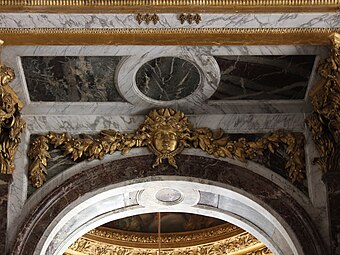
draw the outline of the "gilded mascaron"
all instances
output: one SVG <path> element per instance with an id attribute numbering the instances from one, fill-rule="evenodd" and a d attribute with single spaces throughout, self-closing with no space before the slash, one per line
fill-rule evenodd
<path id="1" fill-rule="evenodd" d="M 64 153 L 64 155 L 70 155 L 73 160 L 81 158 L 85 158 L 89 160 L 97 159 L 101 159 L 106 155 L 119 151 L 123 154 L 127 154 L 133 147 L 147 147 L 156 157 L 153 168 L 164 162 L 168 162 L 173 168 L 178 168 L 175 156 L 180 153 L 187 147 L 192 147 L 200 149 L 211 155 L 218 157 L 226 157 L 239 160 L 244 162 L 248 159 L 253 159 L 262 155 L 266 151 L 274 153 L 280 146 L 284 148 L 287 156 L 286 169 L 292 182 L 301 181 L 305 178 L 305 172 L 304 153 L 303 149 L 304 143 L 304 138 L 302 134 L 295 133 L 279 130 L 273 133 L 266 134 L 254 141 L 248 141 L 244 136 L 234 141 L 220 129 L 214 132 L 207 128 L 193 128 L 187 117 L 182 112 L 169 108 L 164 108 L 151 111 L 139 128 L 135 133 L 123 133 L 113 130 L 105 130 L 101 132 L 99 137 L 88 135 L 82 135 L 72 136 L 67 133 L 57 133 L 51 132 L 47 135 L 38 136 L 31 144 L 28 155 L 32 162 L 29 169 L 31 181 L 35 187 L 41 187 L 46 180 L 46 168 L 48 160 L 51 157 L 48 151 L 50 144 L 60 148 Z"/>

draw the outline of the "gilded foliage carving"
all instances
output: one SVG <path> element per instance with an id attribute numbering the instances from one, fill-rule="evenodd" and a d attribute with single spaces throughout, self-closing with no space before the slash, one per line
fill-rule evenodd
<path id="1" fill-rule="evenodd" d="M 222 224 L 224 225 L 211 228 L 200 231 L 195 231 L 188 233 L 178 233 L 175 235 L 169 235 L 163 234 L 161 237 L 161 242 L 164 244 L 168 243 L 172 244 L 190 242 L 198 242 L 217 237 L 220 238 L 226 235 L 236 234 L 239 233 L 239 228 L 231 224 Z M 87 236 L 93 236 L 107 238 L 120 242 L 128 242 L 132 243 L 135 242 L 153 245 L 158 243 L 158 237 L 157 235 L 137 233 L 132 233 L 126 234 L 126 232 L 118 232 L 111 229 L 101 228 L 97 228 L 88 232 Z"/>
<path id="2" fill-rule="evenodd" d="M 186 255 L 197 254 L 214 255 L 234 253 L 248 255 L 263 255 L 272 254 L 270 250 L 263 245 L 262 243 L 249 233 L 243 233 L 214 242 L 202 243 L 185 247 L 163 248 L 160 254 L 165 255 L 175 254 L 178 255 Z M 93 254 L 104 255 L 113 254 L 128 255 L 132 254 L 137 255 L 158 255 L 158 247 L 152 248 L 136 248 L 136 246 L 121 246 L 99 241 L 96 239 L 85 237 L 81 237 L 68 248 L 65 254 L 73 254 L 73 251 L 85 254 Z"/>
<path id="3" fill-rule="evenodd" d="M 214 132 L 207 128 L 193 128 L 187 117 L 181 112 L 166 108 L 151 111 L 146 117 L 144 122 L 135 133 L 130 133 L 124 134 L 114 130 L 105 130 L 100 133 L 98 137 L 87 135 L 72 136 L 66 133 L 57 133 L 51 132 L 46 135 L 37 137 L 32 143 L 28 153 L 29 158 L 33 161 L 30 167 L 30 178 L 35 187 L 39 187 L 43 184 L 45 180 L 47 161 L 50 156 L 48 151 L 50 144 L 61 149 L 65 155 L 69 155 L 74 160 L 81 158 L 87 158 L 88 160 L 101 159 L 106 155 L 119 151 L 123 154 L 127 154 L 133 147 L 147 147 L 156 157 L 153 168 L 166 161 L 175 168 L 177 168 L 177 164 L 175 156 L 183 151 L 183 149 L 191 147 L 198 148 L 216 157 L 226 157 L 239 160 L 244 162 L 248 159 L 253 159 L 258 156 L 262 155 L 267 151 L 274 153 L 280 146 L 284 148 L 287 156 L 286 168 L 289 173 L 289 177 L 292 182 L 304 180 L 304 170 L 305 166 L 303 149 L 304 143 L 304 139 L 303 135 L 280 130 L 276 132 L 265 135 L 254 141 L 248 141 L 244 136 L 234 141 L 220 129 Z"/>
<path id="4" fill-rule="evenodd" d="M 335 33 L 330 36 L 331 44 L 331 54 L 329 58 L 321 62 L 318 68 L 318 71 L 322 79 L 310 92 L 310 97 L 313 108 L 313 113 L 305 120 L 312 132 L 313 139 L 321 156 L 314 161 L 319 164 L 323 172 L 335 171 L 340 169 L 340 118 L 340 34 Z"/>
<path id="5" fill-rule="evenodd" d="M 7 174 L 11 174 L 14 169 L 14 156 L 20 142 L 20 137 L 23 130 L 25 126 L 25 122 L 20 115 L 18 98 L 14 93 L 9 87 L 8 85 L 15 77 L 14 71 L 10 68 L 5 66 L 0 63 L 0 167 L 1 173 Z"/>

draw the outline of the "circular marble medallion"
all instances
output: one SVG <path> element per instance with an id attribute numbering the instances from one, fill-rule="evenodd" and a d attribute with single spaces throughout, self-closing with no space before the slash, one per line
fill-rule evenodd
<path id="1" fill-rule="evenodd" d="M 198 69 L 189 61 L 176 57 L 159 57 L 151 60 L 142 65 L 137 72 L 135 76 L 137 88 L 146 96 L 155 100 L 166 101 L 178 100 L 186 97 L 192 94 L 198 87 L 200 83 L 200 74 Z"/>
<path id="2" fill-rule="evenodd" d="M 180 200 L 182 196 L 180 192 L 178 190 L 170 188 L 165 188 L 158 191 L 155 196 L 157 200 L 158 200 L 165 203 L 175 203 L 179 201 Z"/>

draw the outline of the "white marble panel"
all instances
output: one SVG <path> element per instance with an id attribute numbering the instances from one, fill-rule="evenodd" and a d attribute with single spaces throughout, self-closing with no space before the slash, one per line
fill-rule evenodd
<path id="1" fill-rule="evenodd" d="M 281 129 L 299 132 L 304 132 L 304 114 L 300 113 L 294 114 L 237 114 L 203 115 L 187 115 L 194 128 L 203 127 L 207 127 L 214 130 L 220 128 L 229 133 L 258 133 L 275 131 Z M 144 121 L 146 115 L 137 115 L 131 116 L 127 115 L 115 116 L 101 116 L 95 115 L 79 116 L 58 116 L 48 115 L 46 116 L 24 116 L 27 123 L 27 128 L 31 133 L 40 134 L 44 134 L 50 131 L 58 132 L 83 133 L 95 133 L 107 129 L 114 129 L 123 132 L 134 132 Z"/>
<path id="2" fill-rule="evenodd" d="M 329 217 L 327 209 L 327 200 L 328 202 L 326 187 L 322 179 L 323 174 L 320 168 L 317 164 L 313 164 L 313 160 L 317 157 L 319 157 L 319 154 L 312 139 L 312 135 L 310 131 L 306 128 L 305 136 L 306 138 L 306 143 L 305 147 L 306 155 L 306 167 L 309 195 L 311 201 L 315 209 L 309 212 L 314 220 L 318 230 L 323 240 L 327 244 L 330 239 L 329 221 Z"/>
<path id="3" fill-rule="evenodd" d="M 313 27 L 330 28 L 340 27 L 340 13 L 276 13 L 268 14 L 254 13 L 244 14 L 240 13 L 234 14 L 210 14 L 206 13 L 200 14 L 202 21 L 198 24 L 195 23 L 191 24 L 185 23 L 181 24 L 178 14 L 163 13 L 158 15 L 160 20 L 155 26 L 152 22 L 148 26 L 144 21 L 139 25 L 136 19 L 136 14 L 59 14 L 37 13 L 2 13 L 0 16 L 0 27 L 9 28 L 269 28 L 273 27 L 278 28 L 296 28 L 300 27 L 305 28 Z"/>
<path id="4" fill-rule="evenodd" d="M 18 220 L 22 214 L 23 208 L 27 198 L 27 192 L 28 182 L 27 171 L 29 162 L 28 161 L 27 153 L 30 140 L 30 135 L 29 130 L 25 129 L 21 137 L 21 142 L 15 155 L 15 160 L 14 162 L 15 166 L 15 170 L 13 173 L 13 178 L 12 182 L 9 187 L 8 211 L 7 216 L 7 226 L 8 240 L 13 240 L 20 224 L 18 224 Z"/>

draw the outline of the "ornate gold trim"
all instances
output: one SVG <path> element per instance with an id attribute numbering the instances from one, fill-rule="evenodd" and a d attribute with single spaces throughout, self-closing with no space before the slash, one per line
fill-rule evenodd
<path id="1" fill-rule="evenodd" d="M 206 229 L 188 232 L 174 233 L 163 233 L 161 236 L 161 241 L 164 248 L 184 247 L 204 243 L 208 243 L 232 237 L 239 234 L 244 233 L 244 230 L 238 227 L 228 223 L 218 226 Z M 158 248 L 158 234 L 148 233 L 143 233 L 123 231 L 104 227 L 100 227 L 90 231 L 84 236 L 98 241 L 116 245 L 133 247 L 154 248 Z"/>
<path id="2" fill-rule="evenodd" d="M 29 158 L 33 161 L 29 168 L 30 178 L 34 187 L 41 187 L 45 181 L 47 161 L 50 156 L 48 151 L 50 146 L 59 147 L 64 153 L 64 155 L 69 155 L 75 161 L 82 157 L 89 160 L 98 159 L 102 159 L 105 155 L 120 151 L 123 155 L 128 153 L 133 147 L 147 147 L 156 157 L 153 167 L 157 166 L 165 161 L 176 169 L 177 167 L 175 156 L 180 153 L 184 148 L 191 147 L 198 148 L 215 157 L 226 157 L 246 162 L 246 159 L 253 159 L 262 155 L 266 151 L 273 153 L 281 146 L 283 146 L 288 157 L 285 168 L 289 173 L 289 177 L 292 182 L 301 181 L 305 178 L 304 145 L 304 138 L 302 134 L 288 132 L 281 130 L 264 135 L 254 141 L 248 141 L 243 136 L 237 140 L 233 140 L 220 129 L 214 132 L 207 128 L 193 128 L 187 117 L 182 112 L 173 110 L 170 107 L 151 111 L 146 117 L 144 121 L 134 133 L 129 133 L 123 134 L 114 130 L 103 130 L 98 138 L 90 135 L 71 136 L 69 133 L 57 133 L 51 132 L 47 135 L 38 136 L 31 144 L 28 154 Z"/>
<path id="3" fill-rule="evenodd" d="M 4 174 L 11 174 L 15 168 L 14 163 L 14 157 L 20 142 L 20 137 L 23 130 L 25 126 L 25 122 L 21 117 L 20 111 L 22 104 L 13 90 L 9 87 L 9 83 L 15 78 L 14 70 L 4 65 L 0 62 L 0 172 Z M 4 41 L 0 40 L 0 48 L 3 42 Z"/>
<path id="4" fill-rule="evenodd" d="M 329 37 L 331 41 L 331 53 L 329 58 L 321 62 L 318 69 L 320 75 L 322 79 L 319 83 L 314 86 L 310 92 L 310 97 L 314 112 L 305 120 L 312 132 L 313 139 L 319 152 L 320 157 L 314 160 L 319 165 L 324 173 L 330 171 L 339 171 L 340 167 L 340 34 L 334 33 Z"/>
<path id="5" fill-rule="evenodd" d="M 0 0 L 1 11 L 4 12 L 64 12 L 68 13 L 73 12 L 79 13 L 86 12 L 94 13 L 98 12 L 105 13 L 113 12 L 117 13 L 138 12 L 212 12 L 218 13 L 237 12 L 333 12 L 338 11 L 340 3 L 339 0 L 258 0 L 254 1 L 246 0 L 103 0 L 99 1 L 95 0 Z"/>
<path id="6" fill-rule="evenodd" d="M 144 14 L 138 13 L 135 18 L 138 23 L 139 24 L 140 24 L 144 21 L 147 25 L 149 25 L 151 21 L 155 26 L 159 21 L 159 16 L 156 14 L 147 14 L 149 13 Z"/>
<path id="7" fill-rule="evenodd" d="M 227 254 L 234 255 L 257 255 L 272 254 L 269 249 L 265 247 L 263 243 L 262 243 L 250 234 L 242 230 L 244 232 L 231 237 L 212 242 L 204 242 L 199 244 L 182 247 L 177 247 L 169 248 L 163 247 L 160 254 L 164 255 L 177 254 L 194 254 L 217 255 L 223 255 Z M 151 248 L 123 246 L 112 243 L 108 243 L 96 240 L 87 234 L 80 238 L 69 247 L 65 254 L 118 254 L 122 255 L 135 254 L 143 254 L 154 255 L 158 254 L 158 247 Z"/>
<path id="8" fill-rule="evenodd" d="M 227 28 L 168 28 L 140 29 L 136 28 L 128 29 L 76 29 L 54 28 L 0 28 L 0 38 L 6 39 L 6 45 L 105 45 L 329 45 L 328 35 L 334 32 L 340 32 L 340 28 L 267 28 L 269 29 L 253 28 L 246 29 L 240 28 L 233 29 Z"/>

